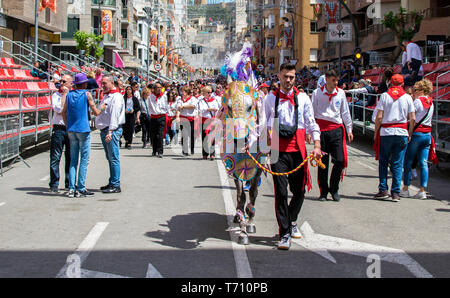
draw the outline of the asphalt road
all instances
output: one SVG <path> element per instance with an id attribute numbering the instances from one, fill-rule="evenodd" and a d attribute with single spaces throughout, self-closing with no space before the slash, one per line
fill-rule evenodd
<path id="1" fill-rule="evenodd" d="M 349 149 L 350 165 L 341 187 L 342 202 L 318 202 L 318 185 L 307 195 L 298 222 L 304 236 L 302 240 L 296 240 L 289 251 L 276 250 L 278 228 L 275 217 L 272 177 L 263 175 L 256 206 L 256 233 L 250 236 L 250 246 L 236 245 L 236 225 L 230 224 L 234 212 L 235 196 L 234 183 L 226 178 L 220 161 L 201 160 L 200 142 L 195 156 L 183 157 L 178 148 L 166 149 L 164 159 L 150 157 L 151 149 L 143 149 L 137 136 L 132 150 L 120 150 L 122 170 L 122 194 L 103 194 L 97 189 L 107 182 L 109 172 L 98 132 L 94 132 L 86 187 L 96 192 L 92 198 L 67 199 L 63 190 L 60 194 L 50 194 L 48 190 L 49 168 L 49 151 L 27 158 L 30 168 L 19 162 L 0 179 L 0 277 L 43 277 L 72 276 L 78 265 L 83 276 L 106 277 L 110 276 L 183 278 L 286 277 L 450 277 L 450 200 L 448 178 L 432 172 L 429 190 L 433 197 L 427 201 L 403 199 L 398 203 L 372 200 L 378 185 L 377 164 L 366 144 L 352 144 Z M 313 168 L 312 175 L 314 182 L 317 174 Z"/>

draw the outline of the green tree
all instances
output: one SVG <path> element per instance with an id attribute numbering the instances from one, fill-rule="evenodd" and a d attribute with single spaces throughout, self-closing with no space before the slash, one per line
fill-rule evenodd
<path id="1" fill-rule="evenodd" d="M 391 55 L 391 64 L 394 64 L 397 59 L 401 53 L 401 45 L 403 41 L 408 41 L 412 40 L 415 35 L 419 32 L 421 27 L 421 23 L 424 17 L 422 12 L 414 11 L 408 13 L 406 9 L 400 7 L 399 13 L 395 14 L 391 11 L 387 14 L 385 14 L 382 24 L 387 28 L 391 29 L 395 34 L 397 38 L 398 45 Z"/>

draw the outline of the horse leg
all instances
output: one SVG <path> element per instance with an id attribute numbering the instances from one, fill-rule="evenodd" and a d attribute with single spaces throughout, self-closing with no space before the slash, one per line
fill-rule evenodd
<path id="1" fill-rule="evenodd" d="M 246 229 L 247 233 L 256 233 L 256 227 L 254 223 L 253 225 L 253 221 L 255 214 L 255 207 L 256 198 L 258 194 L 258 185 L 259 181 L 262 172 L 259 168 L 254 178 L 252 179 L 250 188 L 249 193 L 250 201 L 247 205 L 245 210 L 248 216 L 248 225 Z"/>
<path id="2" fill-rule="evenodd" d="M 236 214 L 233 221 L 235 223 L 239 223 L 244 219 L 245 219 L 244 207 L 246 199 L 246 196 L 243 187 L 243 182 L 238 179 L 234 178 L 237 194 Z"/>

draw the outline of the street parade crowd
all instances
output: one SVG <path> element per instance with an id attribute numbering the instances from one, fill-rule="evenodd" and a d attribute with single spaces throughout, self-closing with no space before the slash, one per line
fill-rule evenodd
<path id="1" fill-rule="evenodd" d="M 224 111 L 224 95 L 233 83 L 226 76 L 220 75 L 216 78 L 190 81 L 185 84 L 144 81 L 132 72 L 127 79 L 117 74 L 103 74 L 101 68 L 89 73 L 78 73 L 73 77 L 67 74 L 57 74 L 58 91 L 52 97 L 53 112 L 50 158 L 50 191 L 59 192 L 59 165 L 63 152 L 65 153 L 65 184 L 70 198 L 90 196 L 94 194 L 86 188 L 86 176 L 90 153 L 91 131 L 91 115 L 95 117 L 95 128 L 99 130 L 110 172 L 109 181 L 99 189 L 104 193 L 121 193 L 119 148 L 132 150 L 136 134 L 141 133 L 142 148 L 151 148 L 150 156 L 164 158 L 164 148 L 181 143 L 183 156 L 195 155 L 195 140 L 202 139 L 202 159 L 216 160 L 214 135 L 210 124 Z M 258 124 L 254 130 L 257 138 L 267 131 L 269 150 L 263 154 L 270 156 L 276 151 L 278 158 L 267 165 L 272 172 L 287 173 L 296 169 L 311 153 L 313 158 L 322 162 L 326 168 L 319 168 L 317 180 L 320 193 L 318 200 L 325 201 L 329 199 L 340 201 L 339 189 L 349 165 L 346 144 L 354 141 L 352 117 L 346 93 L 369 94 L 377 93 L 369 81 L 363 80 L 350 63 L 345 63 L 341 74 L 332 69 L 321 73 L 318 68 L 304 67 L 297 73 L 295 65 L 284 63 L 276 76 L 260 77 L 255 83 L 259 102 L 257 106 Z M 387 69 L 378 91 L 381 95 L 380 99 L 369 98 L 376 106 L 373 117 L 375 125 L 374 147 L 379 165 L 379 187 L 374 199 L 400 201 L 400 197 L 410 197 L 412 168 L 420 169 L 420 191 L 413 197 L 427 199 L 428 160 L 437 162 L 431 130 L 433 111 L 433 102 L 430 96 L 433 87 L 431 82 L 420 77 L 420 63 L 407 55 L 403 74 L 395 74 Z M 286 250 L 290 248 L 291 238 L 301 238 L 296 222 L 304 201 L 306 190 L 310 191 L 313 185 L 307 162 L 302 169 L 283 176 L 273 175 L 275 201 L 280 240 L 277 248 Z M 246 207 L 238 194 L 235 222 L 239 222 L 247 215 L 254 215 L 254 197 Z M 392 184 L 389 189 L 387 180 L 389 168 L 392 173 Z M 364 111 L 355 109 L 355 118 L 359 119 Z M 315 145 L 312 152 L 307 152 L 306 143 Z M 293 196 L 288 203 L 288 186 Z M 97 92 L 101 92 L 100 101 L 96 102 Z M 351 104 L 360 107 L 360 100 Z M 251 188 L 258 187 L 258 180 Z M 328 171 L 330 160 L 333 165 Z M 246 150 L 252 145 L 247 143 Z"/>

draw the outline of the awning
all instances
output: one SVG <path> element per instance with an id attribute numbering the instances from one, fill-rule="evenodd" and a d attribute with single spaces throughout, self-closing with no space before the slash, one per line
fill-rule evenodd
<path id="1" fill-rule="evenodd" d="M 114 67 L 117 68 L 123 69 L 124 68 L 124 64 L 123 61 L 120 56 L 115 50 L 114 53 Z"/>

